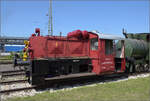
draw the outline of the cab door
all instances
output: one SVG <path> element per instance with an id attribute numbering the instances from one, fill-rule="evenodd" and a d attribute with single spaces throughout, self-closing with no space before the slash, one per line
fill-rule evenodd
<path id="1" fill-rule="evenodd" d="M 99 65 L 99 55 L 98 42 L 98 38 L 96 35 L 94 38 L 93 36 L 90 40 L 90 54 L 93 70 L 92 68 L 92 72 L 97 73 L 95 74 L 99 74 L 100 70 Z"/>
<path id="2" fill-rule="evenodd" d="M 114 50 L 113 40 L 103 39 L 101 43 L 101 47 L 100 60 L 100 66 L 101 72 L 105 73 L 106 72 L 114 72 L 115 69 L 114 58 L 115 55 Z"/>

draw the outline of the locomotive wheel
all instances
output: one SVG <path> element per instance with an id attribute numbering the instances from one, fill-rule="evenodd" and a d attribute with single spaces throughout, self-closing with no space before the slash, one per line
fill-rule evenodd
<path id="1" fill-rule="evenodd" d="M 150 65 L 146 64 L 144 66 L 144 70 L 146 73 L 149 69 L 149 66 Z"/>
<path id="2" fill-rule="evenodd" d="M 129 72 L 131 73 L 135 73 L 136 72 L 135 65 L 135 59 L 134 58 L 130 58 L 128 59 L 129 63 Z"/>
<path id="3" fill-rule="evenodd" d="M 129 72 L 131 73 L 135 72 L 133 70 L 133 66 L 135 65 L 131 64 L 129 66 Z"/>
<path id="4" fill-rule="evenodd" d="M 143 65 L 139 65 L 140 72 L 144 72 L 144 66 Z"/>
<path id="5" fill-rule="evenodd" d="M 135 71 L 135 64 L 133 63 L 135 63 L 133 58 L 128 58 L 127 56 L 126 61 L 127 61 L 126 66 L 126 72 L 129 73 L 134 73 Z"/>
<path id="6" fill-rule="evenodd" d="M 128 62 L 127 61 L 125 68 L 126 66 L 125 72 L 127 73 L 131 72 L 129 70 L 130 66 Z"/>
<path id="7" fill-rule="evenodd" d="M 135 67 L 135 71 L 138 72 L 140 72 L 140 65 L 138 63 Z"/>

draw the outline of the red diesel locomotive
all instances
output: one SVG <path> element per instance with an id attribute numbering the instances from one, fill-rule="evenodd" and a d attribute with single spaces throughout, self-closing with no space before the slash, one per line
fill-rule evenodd
<path id="1" fill-rule="evenodd" d="M 75 74 L 91 75 L 95 75 L 110 74 L 124 72 L 125 70 L 125 57 L 124 48 L 125 50 L 124 42 L 124 38 L 114 36 L 110 35 L 101 34 L 95 31 L 96 32 L 82 31 L 78 30 L 71 32 L 66 36 L 41 36 L 40 33 L 40 29 L 36 29 L 36 33 L 32 35 L 29 39 L 29 42 L 28 47 L 26 47 L 24 51 L 28 52 L 28 60 L 26 61 L 15 61 L 15 65 L 17 65 L 25 63 L 25 62 L 31 64 L 27 66 L 27 70 L 29 81 L 31 84 L 35 85 L 40 83 L 44 83 L 46 78 L 54 78 L 63 76 L 64 78 L 66 77 L 73 76 L 71 75 L 78 76 Z M 116 43 L 115 45 L 116 40 L 120 40 L 121 42 L 121 48 L 116 49 Z"/>

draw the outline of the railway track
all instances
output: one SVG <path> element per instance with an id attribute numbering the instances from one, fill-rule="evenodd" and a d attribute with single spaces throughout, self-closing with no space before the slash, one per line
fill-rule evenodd
<path id="1" fill-rule="evenodd" d="M 83 78 L 83 75 L 78 75 L 78 77 L 68 76 L 69 77 L 64 79 L 64 76 L 63 78 L 57 77 L 54 79 L 49 80 L 45 80 L 45 83 L 40 85 L 27 87 L 16 88 L 3 90 L 0 91 L 0 94 L 5 94 L 14 92 L 19 91 L 25 91 L 33 89 L 38 89 L 36 90 L 40 89 L 53 88 L 57 89 L 62 87 L 66 85 L 70 86 L 71 84 L 72 86 L 78 84 L 83 85 L 89 83 L 87 84 L 92 83 L 101 82 L 105 82 L 105 80 L 110 80 L 115 77 L 117 78 L 121 76 L 122 76 L 124 75 L 119 75 L 113 76 L 103 77 L 102 75 L 102 77 L 94 75 L 84 76 Z M 7 84 L 11 85 L 9 84 L 20 83 L 27 83 L 27 80 L 17 80 L 15 81 L 5 81 L 0 83 L 1 84 L 6 85 L 4 84 L 8 85 Z"/>
<path id="2" fill-rule="evenodd" d="M 40 85 L 27 87 L 15 88 L 11 89 L 3 90 L 0 91 L 0 94 L 6 94 L 19 91 L 26 91 L 34 89 L 38 90 L 39 89 L 53 88 L 55 89 L 64 88 L 62 87 L 66 85 L 71 86 L 73 86 L 77 84 L 79 85 L 92 84 L 103 82 L 107 82 L 116 81 L 119 79 L 126 78 L 128 78 L 128 76 L 135 76 L 139 74 L 135 73 L 137 74 L 128 75 L 124 73 L 124 74 L 107 75 L 99 76 L 94 75 L 86 76 L 82 77 L 82 75 L 80 75 L 77 77 L 69 76 L 68 78 L 64 79 L 64 77 L 57 77 L 53 79 L 48 80 L 47 78 L 45 81 L 45 83 Z M 0 84 L 4 85 L 7 84 L 5 85 L 9 84 L 22 83 L 27 83 L 27 80 L 15 80 L 13 81 L 6 81 L 0 82 Z M 140 74 L 142 74 L 141 72 Z"/>
<path id="3" fill-rule="evenodd" d="M 33 86 L 29 87 L 26 87 L 13 89 L 5 90 L 1 90 L 0 93 L 1 94 L 13 92 L 18 91 L 22 91 L 26 90 L 35 89 L 36 87 L 37 86 Z"/>
<path id="4" fill-rule="evenodd" d="M 16 76 L 25 75 L 25 71 L 23 70 L 13 70 L 9 71 L 2 71 L 0 72 L 1 76 L 1 78 L 7 77 Z"/>
<path id="5" fill-rule="evenodd" d="M 0 59 L 0 64 L 13 64 L 13 60 L 7 59 Z"/>
<path id="6" fill-rule="evenodd" d="M 11 70 L 7 71 L 0 71 L 1 78 L 0 83 L 1 87 L 4 86 L 13 84 L 26 83 L 27 83 L 28 80 L 24 79 L 20 79 L 20 77 L 17 81 L 16 79 L 17 77 L 15 76 L 20 76 L 18 77 L 25 75 L 25 71 L 23 70 Z M 24 90 L 33 88 L 31 87 L 22 87 L 24 88 L 19 88 L 7 90 L 2 90 L 0 91 L 1 95 L 2 93 L 6 93 L 10 92 Z M 8 77 L 9 79 L 12 78 L 13 76 L 13 80 L 7 80 Z"/>
<path id="7" fill-rule="evenodd" d="M 24 72 L 24 70 L 11 70 L 9 71 L 0 71 L 0 73 L 15 73 L 20 72 Z"/>
<path id="8" fill-rule="evenodd" d="M 18 83 L 24 83 L 29 81 L 27 80 L 13 80 L 11 81 L 4 81 L 0 82 L 1 85 L 7 84 Z"/>
<path id="9" fill-rule="evenodd" d="M 21 73 L 17 73 L 5 74 L 2 75 L 2 79 L 4 77 L 17 76 L 25 75 L 25 73 L 23 72 L 19 72 Z"/>

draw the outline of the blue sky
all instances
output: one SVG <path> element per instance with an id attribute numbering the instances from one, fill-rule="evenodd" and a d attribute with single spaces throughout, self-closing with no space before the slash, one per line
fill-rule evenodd
<path id="1" fill-rule="evenodd" d="M 133 1 L 126 0 L 128 1 L 122 0 L 124 1 L 118 0 L 114 1 L 108 0 L 109 1 L 99 0 L 93 0 L 93 1 L 85 0 L 77 1 L 73 0 L 69 1 L 70 0 L 56 0 L 54 1 L 53 2 L 53 21 L 54 35 L 59 35 L 59 32 L 62 32 L 64 36 L 65 35 L 69 32 L 77 29 L 84 30 L 98 30 L 99 32 L 112 34 L 116 34 L 122 35 L 122 28 L 128 29 L 127 30 L 127 32 L 139 33 L 142 32 L 149 32 L 149 11 L 150 13 L 149 4 L 150 2 L 147 0 L 140 1 L 132 0 Z M 34 31 L 36 27 L 40 27 L 42 35 L 47 35 L 48 33 L 48 16 L 46 16 L 48 13 L 49 5 L 49 1 L 47 0 L 21 0 L 23 1 L 15 0 L 2 0 L 1 5 L 1 34 L 4 36 L 18 36 L 27 37 L 31 35 Z"/>

